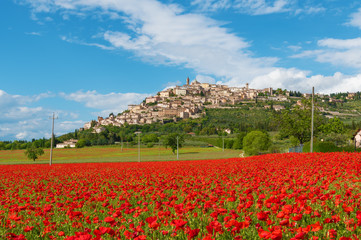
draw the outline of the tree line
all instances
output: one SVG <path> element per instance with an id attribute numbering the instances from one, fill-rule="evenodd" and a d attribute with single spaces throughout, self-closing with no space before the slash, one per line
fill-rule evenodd
<path id="1" fill-rule="evenodd" d="M 223 147 L 223 142 L 225 148 L 238 149 L 243 149 L 244 137 L 249 133 L 253 131 L 259 131 L 266 134 L 271 131 L 279 131 L 278 139 L 291 139 L 294 145 L 307 143 L 310 139 L 311 106 L 309 100 L 304 100 L 301 106 L 297 106 L 293 108 L 288 107 L 284 110 L 278 112 L 270 108 L 265 109 L 264 104 L 258 103 L 252 106 L 245 104 L 236 108 L 216 109 L 206 109 L 204 118 L 194 119 L 186 119 L 175 122 L 171 120 L 165 124 L 159 123 L 140 125 L 132 125 L 126 124 L 122 127 L 111 126 L 104 126 L 105 131 L 97 134 L 91 129 L 81 131 L 77 130 L 60 136 L 55 136 L 54 146 L 58 143 L 71 139 L 78 139 L 77 147 L 93 146 L 100 145 L 109 145 L 123 142 L 131 146 L 137 144 L 138 139 L 135 132 L 141 132 L 141 143 L 149 147 L 159 142 L 165 142 L 166 136 L 174 133 L 180 136 L 195 135 L 199 139 L 215 146 Z M 333 142 L 339 145 L 344 144 L 349 138 L 346 133 L 356 129 L 361 123 L 353 121 L 352 124 L 347 125 L 337 118 L 328 119 L 315 107 L 315 136 L 326 141 Z M 5 150 L 26 149 L 31 147 L 36 148 L 50 148 L 50 139 L 41 138 L 43 139 L 32 139 L 32 141 L 14 141 L 0 142 L 0 149 Z M 223 138 L 226 129 L 233 133 L 232 138 Z M 218 138 L 208 138 L 208 136 L 218 135 Z M 264 138 L 269 140 L 269 136 Z"/>

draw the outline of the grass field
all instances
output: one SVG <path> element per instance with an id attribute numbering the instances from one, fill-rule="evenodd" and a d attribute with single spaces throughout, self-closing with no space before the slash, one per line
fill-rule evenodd
<path id="1" fill-rule="evenodd" d="M 133 162 L 138 161 L 138 148 L 124 148 L 122 152 L 120 146 L 103 146 L 101 147 L 89 147 L 77 149 L 53 149 L 53 163 L 70 163 L 93 162 Z M 226 149 L 223 153 L 222 149 L 216 148 L 192 147 L 185 147 L 180 149 L 179 154 L 179 160 L 215 159 L 240 157 L 241 151 L 239 150 L 230 150 Z M 44 149 L 44 154 L 34 162 L 32 160 L 28 160 L 24 154 L 24 150 L 0 150 L 0 164 L 21 164 L 44 163 L 49 163 L 50 149 Z M 176 160 L 177 156 L 172 154 L 171 150 L 163 147 L 155 147 L 153 148 L 141 148 L 140 154 L 141 158 L 141 161 L 163 161 Z"/>

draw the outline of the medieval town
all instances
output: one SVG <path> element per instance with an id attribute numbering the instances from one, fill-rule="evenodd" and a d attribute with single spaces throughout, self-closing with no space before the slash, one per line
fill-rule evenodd
<path id="1" fill-rule="evenodd" d="M 205 83 L 199 83 L 196 79 L 191 82 L 187 77 L 185 85 L 166 89 L 159 92 L 154 96 L 147 97 L 141 104 L 135 105 L 128 105 L 128 109 L 117 115 L 111 114 L 108 118 L 98 117 L 98 121 L 93 121 L 89 122 L 84 125 L 85 130 L 93 127 L 94 131 L 98 133 L 104 130 L 103 126 L 109 125 L 120 126 L 126 124 L 150 124 L 156 122 L 164 122 L 170 119 L 174 120 L 190 118 L 198 118 L 202 116 L 204 108 L 219 108 L 239 103 L 242 101 L 258 99 L 261 100 L 267 96 L 267 100 L 282 101 L 287 101 L 289 93 L 286 90 L 285 95 L 279 94 L 273 95 L 273 88 L 257 89 L 250 88 L 248 83 L 243 87 L 229 87 L 225 85 Z"/>

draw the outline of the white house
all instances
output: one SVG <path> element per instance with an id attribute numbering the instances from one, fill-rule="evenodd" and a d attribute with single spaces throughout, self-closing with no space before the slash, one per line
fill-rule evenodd
<path id="1" fill-rule="evenodd" d="M 79 141 L 75 139 L 71 139 L 67 141 L 65 141 L 62 143 L 58 143 L 56 146 L 56 148 L 64 148 L 66 147 L 75 148 L 76 144 Z"/>
<path id="2" fill-rule="evenodd" d="M 167 98 L 170 96 L 170 92 L 168 91 L 161 91 L 160 93 L 159 91 L 160 97 Z"/>
<path id="3" fill-rule="evenodd" d="M 179 96 L 182 96 L 187 95 L 187 89 L 183 88 L 176 88 L 175 90 L 175 94 Z"/>
<path id="4" fill-rule="evenodd" d="M 359 129 L 354 136 L 355 145 L 358 149 L 359 148 L 361 147 L 361 130 Z"/>

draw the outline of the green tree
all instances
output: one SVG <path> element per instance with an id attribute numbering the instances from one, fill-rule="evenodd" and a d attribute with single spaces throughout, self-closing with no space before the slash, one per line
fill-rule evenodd
<path id="1" fill-rule="evenodd" d="M 175 154 L 175 150 L 177 149 L 177 137 L 178 139 L 178 146 L 180 149 L 183 145 L 184 141 L 184 135 L 183 135 L 176 133 L 172 133 L 168 135 L 167 135 L 164 142 L 165 147 L 169 147 L 168 146 L 172 149 L 173 154 Z"/>
<path id="2" fill-rule="evenodd" d="M 85 139 L 81 139 L 75 144 L 76 148 L 82 148 L 86 146 L 86 140 Z"/>
<path id="3" fill-rule="evenodd" d="M 343 123 L 338 117 L 334 117 L 334 118 L 329 119 L 327 123 L 320 126 L 320 131 L 323 133 L 328 134 L 333 133 L 337 133 L 341 134 L 345 132 L 345 127 Z"/>
<path id="4" fill-rule="evenodd" d="M 244 132 L 242 132 L 238 134 L 236 139 L 233 144 L 233 147 L 231 148 L 236 149 L 242 149 L 243 147 L 243 140 L 246 135 L 246 133 Z"/>
<path id="5" fill-rule="evenodd" d="M 280 132 L 281 136 L 286 137 L 295 136 L 298 140 L 302 144 L 310 140 L 311 132 L 311 109 L 307 107 L 302 108 L 298 106 L 294 109 L 290 110 L 284 110 L 278 117 L 278 121 L 280 125 Z M 321 114 L 317 110 L 314 113 L 314 131 L 316 134 L 319 127 L 320 127 L 323 121 Z"/>
<path id="6" fill-rule="evenodd" d="M 28 159 L 32 159 L 34 161 L 40 156 L 44 154 L 44 152 L 42 148 L 40 148 L 30 147 L 29 149 L 28 147 L 24 153 L 27 157 Z"/>
<path id="7" fill-rule="evenodd" d="M 263 152 L 267 151 L 271 144 L 270 138 L 268 134 L 260 131 L 252 131 L 246 135 L 243 139 L 243 148 L 246 155 L 250 156 L 259 154 Z"/>
<path id="8" fill-rule="evenodd" d="M 158 136 L 155 134 L 146 134 L 148 135 L 144 135 L 142 138 L 142 142 L 145 143 L 154 143 L 159 142 Z"/>

